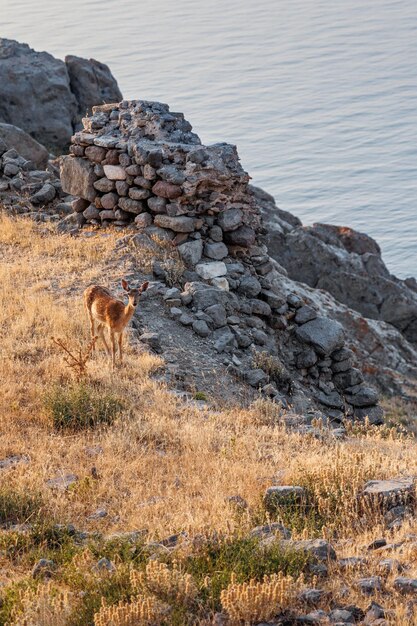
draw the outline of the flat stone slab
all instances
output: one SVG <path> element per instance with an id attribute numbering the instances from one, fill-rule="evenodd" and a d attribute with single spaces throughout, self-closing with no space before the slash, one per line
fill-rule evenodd
<path id="1" fill-rule="evenodd" d="M 363 495 L 378 499 L 379 500 L 384 501 L 388 500 L 394 503 L 408 499 L 415 496 L 416 481 L 414 477 L 400 477 L 387 480 L 376 480 L 367 482 L 363 490 Z"/>
<path id="2" fill-rule="evenodd" d="M 282 547 L 290 549 L 297 550 L 304 552 L 319 562 L 326 562 L 329 560 L 336 560 L 336 553 L 332 545 L 323 539 L 316 539 L 312 540 L 287 540 L 281 541 Z"/>
<path id="3" fill-rule="evenodd" d="M 93 185 L 97 178 L 94 172 L 93 164 L 85 159 L 71 156 L 64 156 L 61 161 L 61 180 L 62 188 L 66 193 L 83 198 L 93 203 L 96 196 L 96 192 Z"/>

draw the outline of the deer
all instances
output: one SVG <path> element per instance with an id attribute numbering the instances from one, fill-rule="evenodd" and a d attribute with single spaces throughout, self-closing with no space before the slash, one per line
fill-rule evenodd
<path id="1" fill-rule="evenodd" d="M 95 332 L 95 322 L 97 322 L 97 335 L 103 342 L 109 358 L 111 358 L 113 370 L 115 368 L 117 348 L 116 343 L 116 335 L 118 335 L 118 341 L 120 362 L 123 363 L 123 334 L 134 313 L 141 294 L 148 289 L 149 281 L 144 282 L 140 287 L 132 288 L 125 279 L 122 279 L 121 286 L 128 296 L 128 303 L 125 305 L 123 301 L 115 297 L 107 288 L 97 285 L 91 285 L 84 292 L 84 303 L 89 318 L 92 341 L 96 337 Z M 106 327 L 108 328 L 111 342 L 111 351 L 105 337 L 104 332 Z"/>

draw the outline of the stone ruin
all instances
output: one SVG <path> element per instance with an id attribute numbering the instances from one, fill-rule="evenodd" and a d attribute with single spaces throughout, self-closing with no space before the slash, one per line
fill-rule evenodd
<path id="1" fill-rule="evenodd" d="M 173 317 L 201 337 L 211 341 L 215 349 L 235 371 L 251 385 L 277 401 L 304 408 L 314 405 L 321 408 L 325 416 L 336 422 L 348 417 L 363 419 L 367 416 L 372 423 L 381 423 L 382 415 L 376 391 L 365 383 L 363 374 L 354 364 L 354 353 L 345 346 L 344 331 L 340 323 L 320 314 L 312 300 L 303 299 L 296 294 L 283 292 L 281 278 L 287 273 L 269 254 L 261 239 L 265 235 L 256 194 L 249 184 L 250 178 L 240 165 L 236 147 L 225 143 L 204 146 L 182 114 L 171 112 L 166 104 L 142 101 L 124 101 L 120 103 L 94 107 L 92 116 L 83 119 L 83 130 L 74 135 L 69 155 L 62 160 L 61 181 L 64 191 L 77 197 L 72 204 L 78 226 L 85 225 L 127 227 L 138 232 L 133 238 L 137 247 L 152 246 L 155 238 L 171 242 L 186 268 L 176 286 L 164 290 L 164 299 Z M 158 279 L 166 278 L 163 269 L 155 261 L 154 272 Z"/>

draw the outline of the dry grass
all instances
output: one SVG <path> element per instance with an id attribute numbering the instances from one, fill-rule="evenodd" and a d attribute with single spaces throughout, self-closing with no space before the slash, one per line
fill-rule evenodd
<path id="1" fill-rule="evenodd" d="M 354 434 L 341 443 L 325 435 L 321 440 L 286 431 L 277 411 L 259 404 L 245 410 L 239 407 L 223 412 L 200 412 L 197 407 L 182 404 L 170 391 L 152 379 L 151 374 L 162 365 L 162 360 L 131 344 L 127 346 L 126 363 L 112 374 L 102 350 L 90 362 L 88 383 L 121 399 L 124 409 L 110 426 L 70 433 L 54 429 L 43 401 L 54 385 L 68 386 L 72 378 L 60 352 L 49 338 L 58 336 L 74 347 L 88 345 L 88 327 L 82 306 L 82 291 L 93 281 L 115 288 L 125 270 L 125 261 L 116 245 L 116 235 L 99 233 L 89 238 L 72 238 L 56 234 L 48 227 L 35 226 L 32 222 L 0 215 L 0 414 L 1 424 L 0 459 L 12 455 L 27 455 L 30 461 L 2 471 L 11 492 L 36 494 L 41 500 L 42 515 L 77 528 L 106 533 L 147 528 L 149 540 L 186 530 L 191 536 L 215 532 L 231 535 L 243 532 L 266 520 L 260 501 L 265 488 L 273 484 L 299 484 L 307 488 L 312 506 L 308 514 L 293 512 L 286 522 L 292 525 L 294 537 L 325 535 L 333 540 L 340 556 L 362 554 L 368 542 L 385 533 L 378 519 L 358 521 L 357 492 L 368 479 L 417 474 L 417 448 L 415 440 L 375 429 Z M 0 550 L 0 582 L 7 586 L 29 575 L 31 564 L 26 558 Z M 350 590 L 342 603 L 355 602 L 364 607 L 370 603 L 350 584 L 356 572 L 346 573 L 334 568 L 334 574 L 324 584 L 337 599 L 340 587 L 347 585 Z M 407 603 L 392 590 L 392 574 L 384 578 L 384 588 L 391 593 L 380 599 L 385 606 L 397 607 L 398 625 L 413 623 L 400 617 Z M 79 480 L 67 491 L 51 490 L 44 481 L 64 473 L 75 473 Z M 417 531 L 417 523 L 413 521 L 391 534 L 393 542 Z M 227 499 L 239 494 L 250 506 L 237 514 Z M 371 557 L 364 576 L 378 571 L 377 556 Z M 98 508 L 105 508 L 108 515 L 95 521 L 87 517 Z M 406 550 L 394 557 L 409 564 L 411 558 Z M 417 575 L 417 570 L 407 569 L 407 576 Z"/>

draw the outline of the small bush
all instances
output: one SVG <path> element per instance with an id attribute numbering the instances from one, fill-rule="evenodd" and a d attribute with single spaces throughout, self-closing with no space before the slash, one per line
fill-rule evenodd
<path id="1" fill-rule="evenodd" d="M 208 399 L 206 394 L 202 391 L 196 391 L 194 395 L 194 400 L 198 401 L 202 401 L 207 402 Z"/>
<path id="2" fill-rule="evenodd" d="M 37 494 L 30 494 L 17 491 L 9 486 L 2 486 L 0 489 L 0 525 L 22 524 L 28 521 L 32 523 L 40 517 L 43 505 L 42 498 Z"/>
<path id="3" fill-rule="evenodd" d="M 44 405 L 55 428 L 59 430 L 67 429 L 76 431 L 95 427 L 99 425 L 107 425 L 113 423 L 124 407 L 120 399 L 111 393 L 85 383 L 73 383 L 65 386 L 55 386 L 45 397 Z"/>

